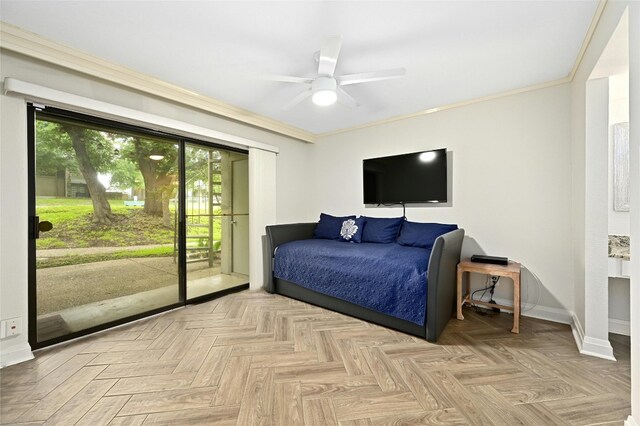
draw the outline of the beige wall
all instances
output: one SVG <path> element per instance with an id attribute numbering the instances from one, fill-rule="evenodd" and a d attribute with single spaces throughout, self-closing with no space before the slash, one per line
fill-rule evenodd
<path id="1" fill-rule="evenodd" d="M 353 213 L 381 216 L 394 216 L 402 214 L 398 208 L 364 209 L 361 198 L 361 159 L 442 147 L 448 148 L 452 157 L 453 197 L 448 207 L 409 207 L 406 213 L 410 220 L 452 222 L 466 228 L 465 255 L 481 249 L 489 254 L 503 255 L 521 261 L 530 273 L 524 277 L 524 302 L 539 301 L 539 306 L 530 312 L 560 320 L 574 311 L 578 321 L 584 322 L 585 308 L 585 147 L 585 83 L 626 6 L 632 4 L 630 31 L 637 36 L 640 29 L 640 5 L 629 1 L 609 1 L 573 83 L 515 95 L 411 119 L 322 138 L 316 145 L 309 145 L 131 91 L 2 51 L 0 78 L 11 77 L 249 138 L 281 147 L 277 160 L 277 195 L 275 206 L 279 223 L 315 220 L 321 211 L 338 214 Z M 27 315 L 27 266 L 26 215 L 27 174 L 25 103 L 20 99 L 0 95 L 1 119 L 0 154 L 0 319 Z M 637 119 L 640 111 L 638 90 L 640 61 L 637 37 L 631 60 L 631 120 Z M 26 320 L 23 334 L 16 338 L 0 341 L 0 351 L 4 360 L 26 347 Z M 640 403 L 638 350 L 633 349 L 633 405 L 636 416 Z M 632 297 L 638 294 L 639 260 L 633 265 Z M 639 336 L 638 316 L 631 312 L 632 335 Z M 509 286 L 502 286 L 499 291 L 507 299 L 510 294 Z M 631 244 L 640 250 L 640 237 Z"/>
<path id="2" fill-rule="evenodd" d="M 307 220 L 314 216 L 309 209 L 307 183 L 309 176 L 307 165 L 312 151 L 312 145 L 171 103 L 86 76 L 2 50 L 0 54 L 0 79 L 11 77 L 39 85 L 133 109 L 250 139 L 279 147 L 280 152 L 277 157 L 276 192 L 276 199 L 272 200 L 278 220 L 282 222 Z M 1 95 L 0 179 L 0 319 L 19 317 L 23 319 L 23 331 L 21 335 L 0 341 L 0 353 L 2 365 L 16 360 L 28 353 L 27 336 L 27 167 L 26 106 L 24 99 Z"/>
<path id="3" fill-rule="evenodd" d="M 571 217 L 570 87 L 566 84 L 492 100 L 405 120 L 322 138 L 314 149 L 316 158 L 315 211 L 339 214 L 362 214 L 374 216 L 401 216 L 402 208 L 365 208 L 362 201 L 362 159 L 446 147 L 452 164 L 452 197 L 448 206 L 407 207 L 408 220 L 456 223 L 467 232 L 462 254 L 469 255 L 482 251 L 520 261 L 526 269 L 523 278 L 524 302 L 532 303 L 538 301 L 538 307 L 527 313 L 568 322 L 573 308 L 571 257 Z M 499 287 L 498 296 L 507 299 L 511 298 L 512 285 L 506 284 Z"/>

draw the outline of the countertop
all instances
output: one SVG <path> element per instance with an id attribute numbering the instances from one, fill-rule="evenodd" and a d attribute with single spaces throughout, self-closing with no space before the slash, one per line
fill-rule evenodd
<path id="1" fill-rule="evenodd" d="M 630 260 L 630 243 L 629 236 L 619 235 L 609 235 L 608 256 L 614 258 L 620 258 L 624 260 Z"/>

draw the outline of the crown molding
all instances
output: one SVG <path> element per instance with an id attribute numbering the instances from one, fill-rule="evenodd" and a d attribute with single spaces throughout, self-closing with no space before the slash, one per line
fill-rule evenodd
<path id="1" fill-rule="evenodd" d="M 590 25 L 588 29 L 577 57 L 573 67 L 569 75 L 569 80 L 572 81 L 579 68 L 581 64 L 586 51 L 590 43 L 594 33 L 599 23 L 600 19 L 607 4 L 609 0 L 600 0 L 597 8 Z"/>
<path id="2" fill-rule="evenodd" d="M 572 82 L 585 54 L 605 8 L 609 0 L 600 0 L 571 71 L 567 76 L 563 78 L 521 88 L 441 106 L 333 131 L 317 134 L 312 133 L 193 92 L 180 87 L 129 69 L 71 48 L 6 23 L 0 21 L 0 48 L 9 50 L 114 83 L 221 116 L 246 124 L 306 142 L 313 143 L 318 139 L 408 119 L 491 100 Z"/>
<path id="3" fill-rule="evenodd" d="M 380 125 L 417 117 L 441 111 L 470 105 L 481 102 L 514 95 L 530 91 L 542 89 L 572 82 L 575 75 L 581 63 L 605 8 L 609 0 L 600 0 L 577 56 L 572 69 L 566 77 L 546 82 L 517 89 L 477 98 L 467 100 L 442 106 L 407 114 L 401 115 L 356 126 L 323 133 L 316 135 L 318 139 Z"/>
<path id="4" fill-rule="evenodd" d="M 47 39 L 41 36 L 4 22 L 0 22 L 0 48 L 33 58 L 148 94 L 236 121 L 245 124 L 299 140 L 313 143 L 316 136 L 311 133 L 287 124 L 254 113 L 180 87 L 85 53 L 78 50 Z"/>
<path id="5" fill-rule="evenodd" d="M 538 84 L 482 97 L 467 100 L 442 106 L 420 111 L 413 113 L 401 115 L 356 126 L 324 133 L 316 135 L 318 139 L 372 127 L 422 116 L 438 112 L 461 107 L 470 105 L 486 101 L 493 100 L 518 94 L 543 89 L 568 83 L 572 80 L 568 77 Z"/>

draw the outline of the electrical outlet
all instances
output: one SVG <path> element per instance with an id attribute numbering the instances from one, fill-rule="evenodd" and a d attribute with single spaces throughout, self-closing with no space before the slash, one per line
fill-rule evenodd
<path id="1" fill-rule="evenodd" d="M 7 337 L 12 336 L 18 335 L 21 333 L 22 329 L 21 319 L 20 317 L 16 317 L 16 318 L 9 319 L 7 322 L 7 327 L 6 331 Z"/>
<path id="2" fill-rule="evenodd" d="M 20 316 L 15 318 L 8 319 L 0 322 L 0 338 L 5 338 L 21 334 L 22 330 L 22 322 Z"/>

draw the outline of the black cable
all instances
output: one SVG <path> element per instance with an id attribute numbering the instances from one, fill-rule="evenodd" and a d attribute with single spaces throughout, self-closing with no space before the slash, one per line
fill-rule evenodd
<path id="1" fill-rule="evenodd" d="M 403 218 L 406 219 L 406 207 L 404 202 L 399 202 L 397 203 L 378 203 L 377 205 L 378 207 L 382 205 L 383 206 L 385 206 L 389 207 L 397 205 L 402 205 L 403 209 Z"/>
<path id="2" fill-rule="evenodd" d="M 491 297 L 489 304 L 493 302 L 493 295 L 497 283 L 497 279 L 494 283 L 492 279 L 492 285 L 489 286 L 488 283 L 490 278 L 488 275 L 485 281 L 485 287 L 476 290 L 471 293 L 470 301 L 472 306 L 475 308 L 476 312 L 481 313 L 480 309 L 482 309 L 477 305 L 473 303 L 475 294 L 482 291 L 483 292 L 479 299 L 474 299 L 478 301 L 483 301 L 484 296 L 485 296 L 487 291 L 490 291 Z"/>

